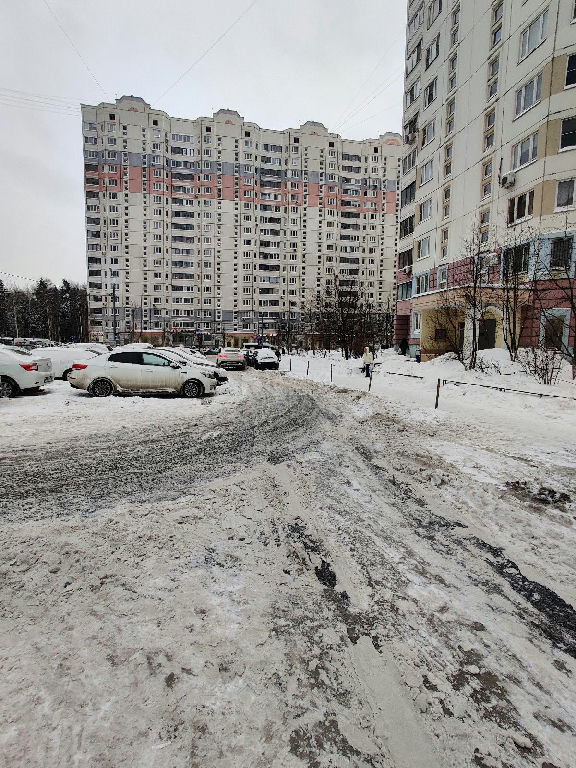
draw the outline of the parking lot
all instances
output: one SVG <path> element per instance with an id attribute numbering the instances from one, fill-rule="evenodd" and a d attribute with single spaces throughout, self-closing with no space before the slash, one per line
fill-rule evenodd
<path id="1" fill-rule="evenodd" d="M 7 765 L 231 766 L 235 767 L 501 765 L 571 768 L 575 700 L 574 541 L 567 461 L 544 440 L 522 456 L 511 455 L 497 427 L 414 408 L 407 418 L 385 398 L 291 378 L 286 373 L 231 370 L 230 381 L 213 396 L 190 400 L 165 396 L 93 398 L 57 381 L 43 394 L 0 400 L 1 454 L 0 596 L 4 610 L 0 716 L 5 724 L 1 749 Z M 539 483 L 557 491 L 559 502 L 545 505 L 530 490 Z"/>

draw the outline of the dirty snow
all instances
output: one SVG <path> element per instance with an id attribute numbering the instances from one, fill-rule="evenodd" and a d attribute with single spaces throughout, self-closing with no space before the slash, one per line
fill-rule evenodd
<path id="1" fill-rule="evenodd" d="M 576 403 L 452 385 L 442 386 L 439 410 L 433 410 L 436 377 L 454 378 L 441 363 L 417 365 L 387 355 L 374 377 L 371 393 L 354 365 L 332 360 L 338 371 L 329 387 L 330 359 L 304 358 L 282 359 L 283 372 L 238 371 L 214 397 L 191 401 L 168 397 L 92 399 L 57 381 L 40 395 L 0 401 L 1 548 L 0 752 L 4 766 L 268 768 L 572 767 L 576 740 L 576 598 L 575 549 Z M 384 368 L 424 375 L 423 381 L 385 374 Z M 571 383 L 558 385 L 569 396 Z"/>

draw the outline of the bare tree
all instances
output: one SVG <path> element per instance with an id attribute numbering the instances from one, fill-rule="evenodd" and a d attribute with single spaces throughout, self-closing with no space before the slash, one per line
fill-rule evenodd
<path id="1" fill-rule="evenodd" d="M 562 236 L 551 239 L 549 253 L 540 252 L 536 269 L 539 287 L 535 298 L 541 314 L 541 342 L 544 347 L 558 349 L 570 363 L 572 371 L 572 377 L 576 379 L 576 279 L 574 275 L 574 236 L 565 231 Z"/>

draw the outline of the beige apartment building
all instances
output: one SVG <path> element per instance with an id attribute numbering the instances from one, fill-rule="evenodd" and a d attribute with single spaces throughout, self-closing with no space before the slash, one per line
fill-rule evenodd
<path id="1" fill-rule="evenodd" d="M 485 308 L 479 330 L 481 348 L 504 346 L 501 311 L 497 298 L 503 270 L 512 258 L 529 283 L 536 267 L 542 280 L 564 274 L 574 280 L 576 209 L 576 3 L 572 0 L 480 0 L 455 2 L 451 0 L 410 0 L 408 9 L 404 117 L 404 142 L 401 173 L 396 297 L 395 340 L 409 339 L 411 352 L 421 353 L 423 359 L 446 351 L 445 335 L 438 321 L 439 311 L 451 288 L 461 287 L 458 270 L 480 254 L 485 266 L 484 283 L 494 287 L 494 306 Z M 533 313 L 523 329 L 523 344 L 534 345 L 546 331 L 540 309 L 527 289 L 525 313 Z M 564 342 L 573 346 L 574 320 L 566 303 L 550 291 L 547 318 L 553 310 L 561 320 Z M 471 336 L 470 322 L 463 308 L 461 328 L 463 338 Z"/>
<path id="2" fill-rule="evenodd" d="M 401 137 L 393 132 L 362 141 L 347 140 L 328 132 L 321 123 L 308 122 L 296 129 L 268 130 L 246 121 L 234 110 L 221 109 L 212 116 L 193 119 L 174 118 L 133 96 L 122 96 L 114 104 L 82 105 L 90 334 L 93 338 L 122 341 L 137 337 L 179 333 L 211 343 L 251 334 L 272 335 L 288 323 L 297 329 L 302 309 L 336 274 L 360 287 L 375 305 L 384 308 L 393 295 L 397 224 L 397 190 Z"/>

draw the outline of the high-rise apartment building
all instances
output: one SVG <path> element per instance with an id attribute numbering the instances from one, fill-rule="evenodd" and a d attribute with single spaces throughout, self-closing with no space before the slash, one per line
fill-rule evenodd
<path id="1" fill-rule="evenodd" d="M 498 297 L 502 295 L 503 273 L 524 275 L 520 316 L 522 345 L 534 345 L 560 335 L 565 345 L 573 345 L 574 322 L 569 305 L 556 290 L 543 291 L 544 300 L 536 301 L 529 287 L 535 277 L 543 288 L 574 276 L 576 212 L 576 3 L 572 0 L 477 0 L 470 2 L 447 0 L 410 0 L 408 9 L 404 117 L 404 142 L 401 168 L 395 340 L 409 339 L 412 352 L 421 352 L 423 360 L 450 348 L 441 314 L 452 289 L 463 292 L 475 269 L 487 296 L 476 328 L 481 348 L 504 346 L 503 328 L 511 325 Z M 463 299 L 459 331 L 462 339 L 470 338 L 472 321 Z"/>
<path id="2" fill-rule="evenodd" d="M 115 102 L 82 107 L 85 179 L 89 314 L 91 337 L 112 341 L 115 329 L 121 341 L 143 331 L 149 336 L 174 330 L 218 339 L 244 333 L 272 333 L 285 322 L 297 326 L 303 305 L 321 291 L 336 272 L 360 286 L 376 306 L 385 306 L 393 291 L 396 228 L 397 184 L 402 137 L 391 132 L 372 140 L 352 141 L 328 132 L 323 125 L 311 121 L 294 130 L 267 130 L 246 121 L 235 111 L 221 109 L 212 116 L 190 120 L 171 117 L 137 97 L 124 96 Z"/>

